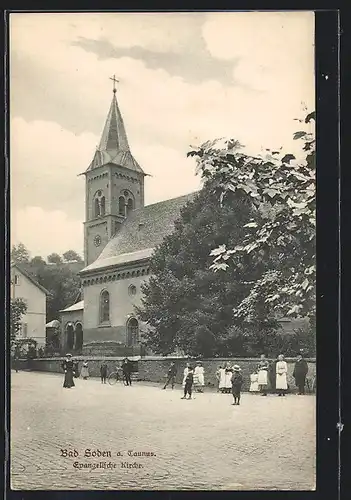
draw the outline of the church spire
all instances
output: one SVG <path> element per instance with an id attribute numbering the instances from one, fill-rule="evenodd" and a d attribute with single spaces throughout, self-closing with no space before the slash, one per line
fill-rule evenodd
<path id="1" fill-rule="evenodd" d="M 107 118 L 101 139 L 98 149 L 101 151 L 112 151 L 117 150 L 126 151 L 130 151 L 123 119 L 119 109 L 116 94 L 116 82 L 118 82 L 114 75 L 111 79 L 113 82 L 113 97 Z"/>
<path id="2" fill-rule="evenodd" d="M 118 104 L 116 96 L 116 82 L 118 82 L 114 75 L 111 79 L 113 82 L 113 97 L 103 131 L 101 139 L 93 160 L 88 169 L 89 170 L 95 169 L 108 163 L 112 163 L 141 173 L 145 173 L 143 171 L 131 154 L 126 132 L 124 123 Z"/>

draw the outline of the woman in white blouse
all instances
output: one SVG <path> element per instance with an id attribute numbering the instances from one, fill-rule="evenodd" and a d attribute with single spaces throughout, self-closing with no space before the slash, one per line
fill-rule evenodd
<path id="1" fill-rule="evenodd" d="M 287 375 L 288 369 L 287 364 L 284 360 L 284 356 L 282 354 L 278 356 L 278 360 L 276 364 L 276 389 L 278 393 L 278 396 L 285 396 L 286 390 L 288 389 L 287 380 Z"/>

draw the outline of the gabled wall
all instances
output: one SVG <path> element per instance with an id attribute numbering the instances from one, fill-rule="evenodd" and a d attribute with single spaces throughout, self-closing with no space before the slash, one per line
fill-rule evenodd
<path id="1" fill-rule="evenodd" d="M 21 321 L 22 325 L 26 324 L 27 334 L 23 333 L 26 327 L 22 327 L 22 333 L 18 336 L 21 337 L 34 338 L 37 342 L 39 347 L 45 345 L 46 333 L 45 325 L 46 323 L 46 295 L 44 291 L 37 286 L 20 271 L 16 266 L 11 269 L 11 299 L 20 298 L 24 299 L 27 305 L 27 311 Z M 15 276 L 19 276 L 19 283 L 15 285 Z"/>

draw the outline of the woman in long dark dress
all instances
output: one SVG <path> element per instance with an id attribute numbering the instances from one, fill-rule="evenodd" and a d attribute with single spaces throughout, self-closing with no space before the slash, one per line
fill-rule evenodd
<path id="1" fill-rule="evenodd" d="M 62 364 L 62 368 L 63 368 L 65 374 L 63 386 L 65 388 L 70 388 L 75 386 L 73 378 L 75 374 L 74 368 L 74 364 L 72 359 L 71 354 L 67 354 L 65 360 Z"/>

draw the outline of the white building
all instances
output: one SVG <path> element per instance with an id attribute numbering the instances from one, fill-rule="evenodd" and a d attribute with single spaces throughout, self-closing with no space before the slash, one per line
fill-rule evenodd
<path id="1" fill-rule="evenodd" d="M 49 292 L 42 286 L 21 266 L 17 264 L 11 264 L 11 299 L 20 298 L 26 303 L 27 308 L 26 314 L 22 316 L 21 328 L 18 337 L 21 338 L 30 338 L 37 341 L 37 347 L 44 346 L 46 339 L 46 297 Z"/>

